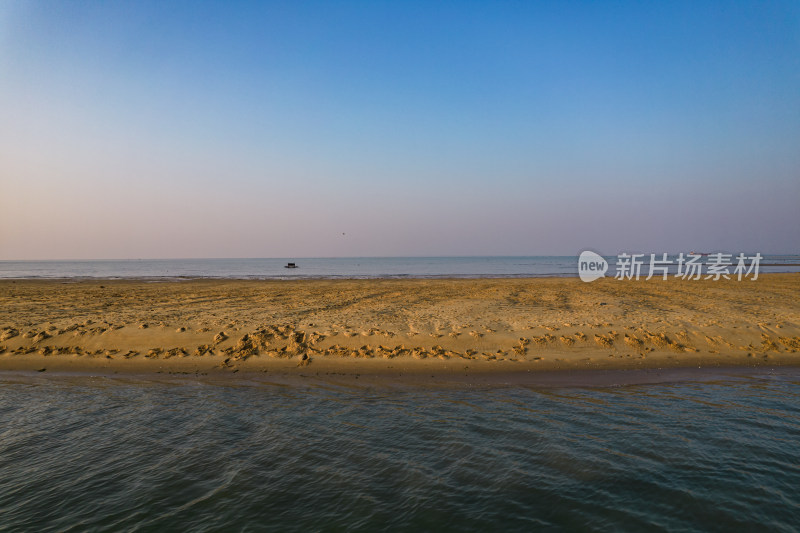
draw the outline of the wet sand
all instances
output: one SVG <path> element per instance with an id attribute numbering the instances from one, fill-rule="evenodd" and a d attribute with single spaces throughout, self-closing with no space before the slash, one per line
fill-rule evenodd
<path id="1" fill-rule="evenodd" d="M 0 369 L 96 372 L 242 373 L 267 372 L 325 375 L 510 375 L 542 371 L 600 370 L 800 365 L 800 276 L 796 274 L 763 274 L 757 281 L 601 280 L 588 284 L 572 278 L 433 280 L 295 280 L 291 281 L 197 280 L 159 282 L 136 280 L 0 280 Z"/>

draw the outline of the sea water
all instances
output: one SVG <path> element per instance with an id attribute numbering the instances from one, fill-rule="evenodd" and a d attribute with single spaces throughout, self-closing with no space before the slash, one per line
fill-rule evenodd
<path id="1" fill-rule="evenodd" d="M 797 369 L 723 371 L 648 384 L 472 384 L 468 382 L 433 385 L 358 380 L 355 376 L 269 376 L 100 376 L 0 373 L 0 531 L 488 531 L 797 531 L 800 520 L 800 373 Z"/>
<path id="2" fill-rule="evenodd" d="M 578 276 L 578 256 L 535 256 L 531 257 L 446 257 L 334 258 L 195 259 L 58 261 L 0 261 L 0 278 L 98 278 L 102 279 L 125 278 L 226 278 L 239 279 L 368 278 L 523 277 Z M 763 256 L 760 272 L 800 272 L 800 256 Z M 615 257 L 607 257 L 611 270 L 607 275 L 614 275 Z M 291 261 L 299 267 L 292 269 L 284 268 Z"/>

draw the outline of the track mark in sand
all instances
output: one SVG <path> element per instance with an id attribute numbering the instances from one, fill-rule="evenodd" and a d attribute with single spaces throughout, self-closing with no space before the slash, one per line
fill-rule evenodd
<path id="1" fill-rule="evenodd" d="M 625 344 L 635 349 L 642 349 L 644 346 L 644 341 L 640 339 L 634 335 L 630 335 L 626 333 L 623 340 L 624 340 Z"/>
<path id="2" fill-rule="evenodd" d="M 36 343 L 41 342 L 41 341 L 51 337 L 51 335 L 44 331 L 42 331 L 38 333 L 33 337 L 33 342 Z"/>
<path id="3" fill-rule="evenodd" d="M 520 338 L 515 346 L 512 347 L 512 350 L 516 355 L 521 356 L 526 354 L 528 350 L 527 346 L 530 344 L 531 340 L 526 338 Z"/>
<path id="4" fill-rule="evenodd" d="M 597 344 L 604 348 L 612 348 L 614 343 L 614 337 L 610 335 L 605 335 L 595 334 L 594 339 Z"/>
<path id="5" fill-rule="evenodd" d="M 17 329 L 13 328 L 5 328 L 0 336 L 0 341 L 5 341 L 15 337 L 19 335 L 19 331 Z"/>
<path id="6" fill-rule="evenodd" d="M 781 342 L 784 346 L 792 351 L 800 350 L 800 337 L 779 337 L 779 342 Z"/>
<path id="7" fill-rule="evenodd" d="M 164 357 L 164 359 L 168 359 L 175 356 L 184 357 L 188 355 L 185 349 L 181 348 L 174 348 L 167 351 Z"/>
<path id="8" fill-rule="evenodd" d="M 761 338 L 762 338 L 761 347 L 762 351 L 780 351 L 779 346 L 774 342 L 770 336 L 765 333 L 762 333 Z"/>
<path id="9" fill-rule="evenodd" d="M 194 352 L 195 357 L 196 356 L 201 356 L 211 352 L 212 351 L 212 347 L 208 344 L 198 345 Z"/>
<path id="10" fill-rule="evenodd" d="M 656 346 L 661 347 L 666 347 L 672 343 L 668 336 L 664 333 L 653 334 L 653 333 L 646 331 L 645 333 L 645 337 L 648 341 Z"/>
<path id="11" fill-rule="evenodd" d="M 542 348 L 555 341 L 557 338 L 549 334 L 546 334 L 542 336 L 533 336 L 531 339 L 533 343 Z"/>

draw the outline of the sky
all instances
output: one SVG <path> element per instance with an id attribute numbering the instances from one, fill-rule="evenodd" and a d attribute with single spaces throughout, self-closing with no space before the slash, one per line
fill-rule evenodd
<path id="1" fill-rule="evenodd" d="M 0 260 L 46 259 L 508 255 L 576 255 L 586 248 L 603 253 L 705 251 L 800 253 L 800 4 L 796 2 L 677 2 L 346 1 L 328 2 L 4 1 L 0 1 Z"/>

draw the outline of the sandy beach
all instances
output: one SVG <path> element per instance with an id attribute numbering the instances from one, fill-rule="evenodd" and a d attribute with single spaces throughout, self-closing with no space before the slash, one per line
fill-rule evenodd
<path id="1" fill-rule="evenodd" d="M 0 283 L 0 369 L 132 372 L 236 372 L 241 371 L 407 373 L 527 372 L 545 370 L 657 368 L 800 364 L 800 275 L 774 274 L 761 276 L 757 281 L 603 280 L 588 284 L 569 278 L 426 280 L 335 280 L 257 281 L 238 280 L 128 281 L 5 280 Z"/>

